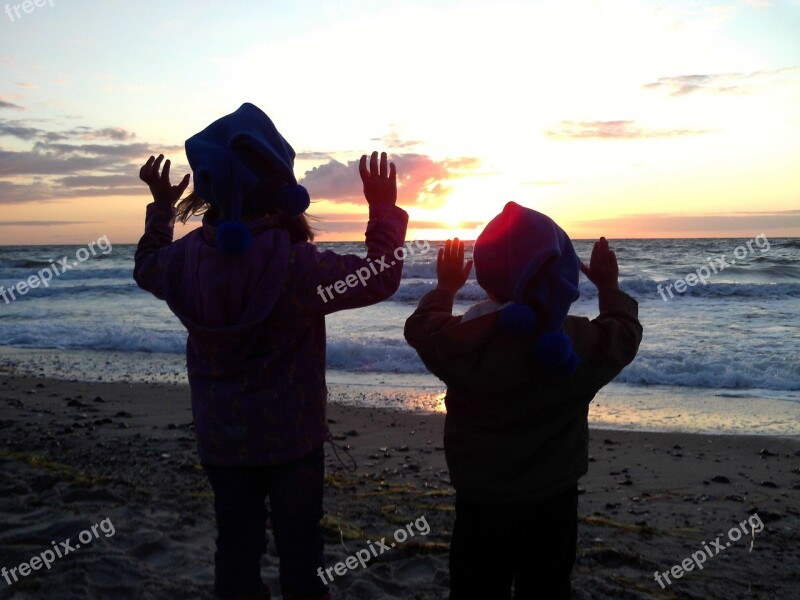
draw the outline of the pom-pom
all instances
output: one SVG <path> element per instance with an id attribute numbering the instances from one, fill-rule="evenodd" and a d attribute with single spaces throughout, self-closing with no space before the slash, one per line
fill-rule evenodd
<path id="1" fill-rule="evenodd" d="M 571 341 L 564 333 L 555 331 L 550 331 L 543 334 L 537 342 L 537 352 L 542 363 L 548 367 L 552 368 L 554 372 L 557 376 L 566 376 L 572 374 L 578 366 L 578 359 L 577 355 L 574 351 Z"/>
<path id="2" fill-rule="evenodd" d="M 298 216 L 307 210 L 310 205 L 310 197 L 306 188 L 300 185 L 288 185 L 281 189 L 278 205 L 283 212 L 293 217 Z"/>
<path id="3" fill-rule="evenodd" d="M 217 226 L 216 233 L 218 246 L 225 252 L 229 254 L 239 254 L 244 252 L 249 248 L 252 243 L 252 234 L 247 226 L 243 223 L 229 220 L 223 222 Z"/>
<path id="4" fill-rule="evenodd" d="M 526 305 L 518 303 L 510 303 L 501 310 L 500 317 L 500 322 L 502 327 L 511 334 L 520 336 L 534 334 L 536 330 L 537 320 L 535 311 L 530 307 Z"/>

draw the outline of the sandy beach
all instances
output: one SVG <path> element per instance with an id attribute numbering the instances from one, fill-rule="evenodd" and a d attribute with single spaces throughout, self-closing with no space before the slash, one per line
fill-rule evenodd
<path id="1" fill-rule="evenodd" d="M 0 374 L 0 565 L 13 585 L 0 578 L 0 599 L 57 598 L 212 598 L 214 527 L 211 490 L 197 461 L 188 388 L 182 385 L 72 382 Z M 573 581 L 575 599 L 724 598 L 798 599 L 800 588 L 800 438 L 639 432 L 597 429 L 592 431 L 590 472 L 581 482 L 578 556 Z M 328 443 L 325 508 L 326 558 L 329 567 L 383 539 L 389 549 L 332 579 L 333 598 L 446 599 L 448 586 L 447 558 L 454 499 L 441 447 L 444 416 L 351 406 L 341 401 L 358 392 L 333 385 L 328 417 L 343 463 L 350 465 L 346 447 L 358 465 L 353 471 L 344 468 Z M 268 531 L 269 544 L 262 571 L 275 596 L 280 598 L 274 541 Z M 72 548 L 46 566 L 31 559 L 54 552 L 68 538 Z M 656 582 L 654 572 L 667 573 L 668 581 Z M 677 578 L 670 570 L 684 563 Z"/>

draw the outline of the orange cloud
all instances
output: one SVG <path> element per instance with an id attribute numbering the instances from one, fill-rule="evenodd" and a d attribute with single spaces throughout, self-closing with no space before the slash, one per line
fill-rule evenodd
<path id="1" fill-rule="evenodd" d="M 614 139 L 618 140 L 668 138 L 707 133 L 707 130 L 689 129 L 648 129 L 637 126 L 633 120 L 615 120 L 613 121 L 562 121 L 557 128 L 545 132 L 547 136 L 554 139 Z"/>
<path id="2" fill-rule="evenodd" d="M 465 157 L 437 161 L 425 155 L 410 153 L 391 156 L 391 160 L 396 165 L 398 176 L 398 200 L 406 203 L 423 204 L 438 204 L 445 199 L 450 190 L 447 181 L 463 176 L 477 168 L 479 162 L 477 158 Z M 354 160 L 343 163 L 332 159 L 328 162 L 307 171 L 300 181 L 309 191 L 312 197 L 337 202 L 359 202 L 362 198 L 362 187 L 358 172 L 358 161 Z"/>

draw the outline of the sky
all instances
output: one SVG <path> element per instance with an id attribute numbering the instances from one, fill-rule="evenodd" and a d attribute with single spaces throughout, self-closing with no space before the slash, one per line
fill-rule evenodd
<path id="1" fill-rule="evenodd" d="M 0 2 L 0 244 L 82 244 L 106 235 L 114 244 L 138 241 L 150 192 L 138 179 L 139 166 L 152 154 L 170 157 L 175 181 L 190 170 L 183 149 L 184 140 L 247 101 L 262 107 L 296 151 L 295 176 L 310 192 L 319 241 L 362 240 L 368 212 L 356 167 L 361 154 L 385 150 L 398 167 L 399 203 L 410 215 L 408 239 L 472 238 L 510 200 L 550 215 L 575 239 L 597 238 L 800 236 L 800 0 L 636 1 L 467 1 L 433 0 L 401 2 L 322 1 L 138 1 L 39 0 Z M 175 229 L 179 237 L 199 224 L 193 221 Z"/>

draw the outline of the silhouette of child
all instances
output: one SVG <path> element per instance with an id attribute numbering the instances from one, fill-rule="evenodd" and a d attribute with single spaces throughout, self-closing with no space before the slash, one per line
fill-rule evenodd
<path id="1" fill-rule="evenodd" d="M 491 298 L 472 307 L 462 316 L 452 316 L 454 296 L 467 280 L 473 261 L 464 262 L 464 244 L 455 239 L 438 252 L 438 287 L 424 296 L 405 326 L 405 336 L 431 372 L 447 384 L 444 447 L 451 480 L 456 491 L 456 515 L 450 550 L 451 600 L 478 598 L 509 600 L 513 583 L 515 599 L 568 599 L 570 592 L 570 576 L 575 558 L 577 535 L 577 481 L 588 469 L 588 408 L 593 396 L 635 358 L 642 334 L 636 301 L 619 289 L 616 258 L 603 237 L 595 243 L 589 267 L 581 264 L 566 233 L 546 216 L 511 202 L 486 227 L 476 240 L 473 254 L 477 282 Z M 593 320 L 566 315 L 571 303 L 577 299 L 580 268 L 598 288 L 600 315 Z"/>
<path id="2" fill-rule="evenodd" d="M 220 598 L 270 598 L 260 576 L 261 555 L 266 551 L 266 496 L 269 500 L 274 536 L 280 560 L 280 583 L 284 599 L 322 599 L 331 597 L 316 572 L 323 566 L 322 508 L 325 440 L 329 438 L 326 419 L 325 342 L 325 314 L 374 304 L 394 294 L 400 283 L 402 265 L 391 253 L 404 242 L 408 215 L 396 205 L 396 174 L 394 164 L 387 165 L 386 154 L 361 157 L 360 174 L 370 214 L 366 230 L 367 258 L 317 251 L 304 212 L 310 203 L 307 191 L 296 182 L 293 172 L 294 151 L 259 107 L 247 103 L 186 141 L 186 152 L 194 177 L 194 192 L 175 205 L 190 182 L 188 173 L 175 187 L 169 183 L 170 161 L 150 156 L 139 177 L 149 185 L 154 201 L 147 206 L 145 232 L 136 250 L 134 277 L 139 286 L 164 300 L 188 330 L 187 364 L 199 456 L 213 489 L 216 518 L 215 591 Z M 174 221 L 203 213 L 202 227 L 173 242 Z M 373 260 L 386 265 L 389 257 L 398 263 L 386 269 L 370 269 Z M 354 282 L 353 273 L 369 273 Z"/>

